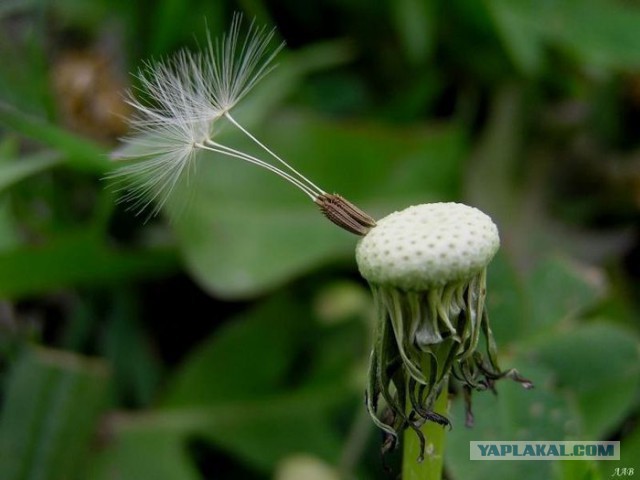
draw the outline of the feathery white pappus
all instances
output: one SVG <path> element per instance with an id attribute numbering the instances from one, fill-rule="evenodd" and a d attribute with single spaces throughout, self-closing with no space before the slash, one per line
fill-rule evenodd
<path id="1" fill-rule="evenodd" d="M 245 30 L 241 14 L 235 14 L 229 32 L 214 41 L 208 34 L 206 47 L 202 52 L 180 51 L 168 59 L 147 61 L 137 74 L 140 85 L 137 94 L 129 93 L 128 101 L 137 114 L 130 120 L 132 135 L 124 139 L 125 147 L 116 151 L 112 156 L 115 160 L 128 161 L 106 177 L 115 183 L 117 191 L 123 194 L 121 200 L 129 203 L 138 215 L 154 205 L 149 215 L 158 214 L 180 180 L 195 168 L 198 153 L 205 150 L 242 160 L 269 170 L 290 182 L 315 201 L 324 192 L 264 145 L 233 118 L 230 112 L 273 67 L 273 60 L 285 43 L 272 46 L 276 31 L 257 26 L 252 21 Z M 223 121 L 228 122 L 243 132 L 283 168 L 215 141 L 219 123 Z"/>

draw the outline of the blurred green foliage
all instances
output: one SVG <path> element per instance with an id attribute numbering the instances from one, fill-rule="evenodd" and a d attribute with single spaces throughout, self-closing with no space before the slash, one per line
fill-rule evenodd
<path id="1" fill-rule="evenodd" d="M 488 304 L 503 366 L 515 366 L 537 385 L 527 393 L 514 384 L 498 384 L 498 395 L 474 395 L 475 428 L 465 429 L 462 399 L 454 398 L 446 462 L 447 479 L 609 478 L 616 467 L 640 467 L 640 243 L 637 232 L 640 204 L 640 5 L 632 0 L 414 0 L 302 2 L 171 0 L 133 2 L 121 0 L 4 0 L 0 5 L 0 179 L 0 476 L 3 480 L 282 479 L 301 454 L 320 460 L 325 478 L 387 479 L 379 453 L 379 437 L 364 412 L 362 401 L 371 329 L 371 302 L 352 258 L 356 239 L 330 225 L 299 193 L 266 172 L 220 158 L 204 158 L 191 182 L 169 202 L 164 216 L 145 223 L 116 203 L 116 195 L 99 180 L 113 167 L 107 157 L 123 127 L 104 112 L 126 112 L 119 95 L 143 60 L 202 44 L 207 26 L 215 35 L 224 31 L 235 9 L 276 27 L 289 46 L 276 68 L 237 109 L 237 115 L 259 138 L 327 190 L 340 192 L 377 217 L 417 202 L 461 200 L 487 211 L 499 224 L 504 247 L 489 269 Z M 468 440 L 525 440 L 620 439 L 623 458 L 618 462 L 469 462 Z M 244 139 L 230 135 L 228 141 L 244 148 Z M 397 457 L 385 459 L 397 469 Z"/>

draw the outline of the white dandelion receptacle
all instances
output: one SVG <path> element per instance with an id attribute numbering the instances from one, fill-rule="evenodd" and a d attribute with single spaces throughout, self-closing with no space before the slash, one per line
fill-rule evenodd
<path id="1" fill-rule="evenodd" d="M 373 284 L 384 284 L 407 290 L 421 290 L 442 286 L 466 279 L 483 270 L 498 250 L 500 242 L 497 227 L 488 216 L 475 208 L 457 203 L 434 203 L 415 206 L 391 214 L 377 222 L 377 226 L 361 239 L 356 249 L 356 258 L 362 276 Z"/>
<path id="2" fill-rule="evenodd" d="M 499 248 L 498 229 L 489 216 L 475 208 L 457 203 L 434 203 L 410 207 L 381 219 L 358 243 L 356 257 L 360 273 L 369 283 L 374 296 L 377 317 L 374 345 L 371 355 L 367 397 L 367 405 L 374 422 L 389 435 L 384 450 L 390 449 L 395 444 L 400 432 L 407 428 L 413 428 L 425 444 L 419 429 L 427 420 L 449 425 L 447 418 L 433 411 L 434 401 L 448 387 L 449 379 L 459 382 L 469 396 L 471 391 L 492 388 L 495 380 L 506 376 L 521 382 L 526 388 L 532 385 L 514 370 L 502 371 L 498 367 L 494 342 L 485 305 L 487 266 Z M 487 348 L 485 355 L 477 351 L 481 335 L 485 336 Z"/>

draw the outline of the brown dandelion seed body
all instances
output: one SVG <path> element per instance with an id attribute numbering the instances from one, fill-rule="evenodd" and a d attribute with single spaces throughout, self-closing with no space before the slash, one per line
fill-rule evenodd
<path id="1" fill-rule="evenodd" d="M 353 204 L 337 194 L 333 194 L 323 193 L 316 198 L 315 202 L 319 207 L 321 211 L 331 222 L 352 233 L 362 236 L 366 235 L 370 229 L 374 227 L 376 223 L 374 219 Z"/>

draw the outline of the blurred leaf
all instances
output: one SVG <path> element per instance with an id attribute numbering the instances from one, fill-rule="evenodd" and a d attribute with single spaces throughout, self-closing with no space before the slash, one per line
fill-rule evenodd
<path id="1" fill-rule="evenodd" d="M 312 336 L 318 343 L 318 338 L 310 329 L 310 324 L 304 317 L 310 314 L 291 297 L 278 295 L 246 314 L 241 315 L 219 330 L 187 359 L 183 367 L 179 370 L 162 403 L 163 409 L 153 414 L 158 426 L 175 421 L 176 431 L 199 436 L 232 453 L 260 470 L 269 471 L 284 456 L 293 451 L 311 452 L 333 461 L 337 458 L 339 441 L 327 414 L 329 410 L 351 399 L 352 391 L 348 381 L 348 370 L 310 386 L 306 374 L 304 385 L 295 391 L 286 391 L 286 376 L 294 372 L 305 372 L 307 367 L 293 363 L 309 348 Z"/>
<path id="2" fill-rule="evenodd" d="M 448 440 L 449 467 L 455 478 L 482 479 L 487 477 L 528 479 L 551 478 L 550 462 L 470 462 L 469 457 L 469 440 L 556 440 L 582 438 L 594 440 L 603 438 L 628 415 L 640 388 L 640 356 L 638 339 L 622 329 L 606 324 L 590 324 L 574 330 L 543 336 L 527 354 L 514 359 L 504 359 L 502 364 L 517 367 L 522 374 L 534 382 L 536 388 L 526 391 L 514 382 L 498 381 L 498 397 L 484 391 L 473 395 L 473 409 L 476 422 L 472 429 L 464 429 L 464 406 L 461 400 L 454 402 L 453 413 L 454 427 Z"/>
<path id="3" fill-rule="evenodd" d="M 555 40 L 562 44 L 565 48 L 576 55 L 580 61 L 585 63 L 589 66 L 601 69 L 632 70 L 640 67 L 640 37 L 637 32 L 640 21 L 640 8 L 637 4 L 599 0 L 565 0 L 560 4 L 564 7 L 560 18 L 540 18 L 545 26 L 550 29 Z"/>
<path id="4" fill-rule="evenodd" d="M 2 162 L 0 165 L 0 193 L 14 184 L 34 174 L 41 172 L 61 163 L 61 158 L 59 154 L 48 152 L 41 152 L 28 156 L 24 156 L 19 159 L 9 162 Z"/>
<path id="5" fill-rule="evenodd" d="M 111 309 L 108 314 L 103 336 L 103 354 L 112 367 L 115 387 L 120 399 L 131 399 L 135 405 L 148 405 L 154 397 L 161 375 L 160 360 L 152 350 L 149 338 L 140 323 L 140 314 L 134 293 L 127 287 L 114 292 L 114 298 Z"/>
<path id="6" fill-rule="evenodd" d="M 580 421 L 580 417 L 561 391 L 550 387 L 553 373 L 544 366 L 533 362 L 508 358 L 502 363 L 517 367 L 520 372 L 535 383 L 535 389 L 525 390 L 517 383 L 504 380 L 497 383 L 498 395 L 492 395 L 490 391 L 473 393 L 473 409 L 475 420 L 474 428 L 465 428 L 464 423 L 465 416 L 463 400 L 458 397 L 453 404 L 451 415 L 453 427 L 447 438 L 446 457 L 447 470 L 451 472 L 452 478 L 470 480 L 483 480 L 487 478 L 533 480 L 551 477 L 550 462 L 530 462 L 524 461 L 502 462 L 488 462 L 470 461 L 469 456 L 469 441 L 525 440 L 560 440 L 575 433 Z"/>
<path id="7" fill-rule="evenodd" d="M 8 201 L 4 200 L 0 200 L 0 251 L 16 248 L 21 242 L 17 226 Z"/>
<path id="8" fill-rule="evenodd" d="M 45 31 L 46 21 L 44 15 L 38 15 L 42 10 L 42 0 L 30 1 L 20 1 L 19 7 L 9 2 L 3 1 L 0 7 L 0 19 L 2 26 L 0 33 L 0 56 L 3 60 L 0 64 L 0 102 L 9 101 L 23 111 L 40 112 L 50 112 L 51 105 L 49 88 L 48 65 L 45 50 L 46 35 Z M 16 22 L 19 17 L 20 21 Z"/>
<path id="9" fill-rule="evenodd" d="M 310 452 L 332 461 L 337 459 L 340 441 L 331 424 L 329 413 L 338 406 L 351 401 L 355 392 L 346 371 L 312 384 L 305 379 L 303 385 L 292 391 L 287 385 L 288 376 L 293 372 L 305 371 L 307 367 L 293 363 L 309 347 L 312 337 L 317 340 L 304 317 L 309 314 L 293 297 L 279 295 L 268 300 L 251 311 L 238 317 L 220 329 L 188 358 L 176 374 L 158 410 L 143 415 L 127 417 L 115 424 L 116 431 L 128 436 L 130 430 L 150 432 L 158 431 L 161 436 L 173 435 L 182 441 L 195 436 L 213 443 L 259 470 L 270 471 L 280 459 L 293 451 Z"/>
<path id="10" fill-rule="evenodd" d="M 552 256 L 541 259 L 527 280 L 527 289 L 528 297 L 527 301 L 530 323 L 526 331 L 522 332 L 521 336 L 544 334 L 546 329 L 557 327 L 560 322 L 569 319 L 575 319 L 577 315 L 593 305 L 604 296 L 604 289 L 600 282 L 596 270 L 594 276 L 590 276 L 590 271 L 586 269 L 581 269 L 567 258 Z"/>
<path id="11" fill-rule="evenodd" d="M 150 23 L 154 26 L 151 41 L 151 54 L 156 55 L 164 53 L 173 46 L 176 41 L 184 32 L 183 25 L 187 19 L 191 6 L 189 2 L 185 2 L 181 0 L 162 0 L 155 3 L 154 21 Z M 214 37 L 218 36 L 214 33 Z"/>
<path id="12" fill-rule="evenodd" d="M 314 310 L 319 322 L 326 326 L 332 326 L 346 323 L 354 319 L 368 319 L 368 315 L 372 309 L 372 304 L 370 294 L 360 282 L 341 280 L 320 287 L 314 302 Z"/>
<path id="13" fill-rule="evenodd" d="M 613 471 L 613 466 L 618 462 L 612 461 L 600 462 L 593 460 L 583 460 L 581 461 L 558 461 L 552 462 L 552 466 L 554 473 L 553 478 L 560 480 L 602 480 L 606 478 L 610 478 L 609 472 Z M 603 469 L 606 473 L 605 475 L 600 474 Z"/>
<path id="14" fill-rule="evenodd" d="M 640 452 L 640 425 L 636 424 L 635 429 L 628 435 L 622 438 L 621 443 L 621 458 L 620 462 L 614 462 L 617 464 L 612 467 L 629 468 L 634 468 L 636 473 L 640 471 L 640 455 L 637 454 Z"/>
<path id="15" fill-rule="evenodd" d="M 5 0 L 0 7 L 0 20 L 14 14 L 33 8 L 38 5 L 40 0 Z"/>
<path id="16" fill-rule="evenodd" d="M 632 69 L 640 66 L 640 37 L 636 34 L 640 20 L 640 7 L 602 0 L 564 0 L 556 2 L 549 2 L 530 0 L 485 0 L 504 44 L 514 63 L 522 72 L 528 75 L 538 73 L 542 64 L 543 48 L 551 44 L 572 54 L 587 67 L 608 70 Z"/>
<path id="17" fill-rule="evenodd" d="M 163 480 L 202 480 L 201 476 L 188 457 L 182 435 L 177 435 L 170 431 L 137 429 L 132 429 L 121 432 L 111 446 L 99 455 L 92 463 L 90 472 L 88 476 L 89 480 L 140 480 L 144 479 Z"/>
<path id="18" fill-rule="evenodd" d="M 520 277 L 505 252 L 500 250 L 487 269 L 487 305 L 491 326 L 498 345 L 506 345 L 522 337 L 525 333 L 530 322 L 530 313 L 526 307 L 527 303 L 527 293 L 524 280 Z"/>
<path id="19" fill-rule="evenodd" d="M 298 90 L 305 77 L 319 71 L 324 71 L 346 63 L 354 57 L 353 47 L 346 41 L 332 41 L 318 42 L 295 51 L 285 51 L 278 56 L 276 68 L 268 74 L 240 104 L 233 109 L 233 116 L 245 126 L 251 129 L 256 125 L 263 125 L 270 122 L 273 110 L 280 105 L 290 95 Z"/>
<path id="20" fill-rule="evenodd" d="M 543 48 L 542 27 L 539 22 L 540 18 L 550 18 L 549 11 L 553 3 L 533 0 L 484 0 L 495 24 L 499 34 L 512 61 L 521 72 L 527 75 L 538 74 L 542 63 Z"/>
<path id="21" fill-rule="evenodd" d="M 5 103 L 0 102 L 0 124 L 36 142 L 52 147 L 68 159 L 67 164 L 72 167 L 94 173 L 103 173 L 110 169 L 111 165 L 104 150 L 94 143 L 69 132 L 55 125 L 46 122 L 40 119 L 26 114 Z"/>
<path id="22" fill-rule="evenodd" d="M 173 271 L 178 267 L 175 253 L 170 249 L 164 248 L 122 251 L 106 245 L 90 231 L 68 233 L 57 237 L 42 245 L 25 246 L 0 252 L 0 296 L 14 298 L 76 285 L 95 285 L 135 278 L 159 275 Z"/>
<path id="23" fill-rule="evenodd" d="M 0 218 L 0 251 L 6 249 L 13 248 L 20 244 L 20 239 L 15 219 L 12 214 L 10 200 L 6 195 L 1 195 L 2 189 L 0 186 Z M 10 179 L 13 175 L 14 169 L 12 163 L 18 151 L 18 140 L 9 135 L 4 135 L 0 140 L 0 172 L 4 170 Z M 0 184 L 2 183 L 3 175 L 0 173 Z"/>
<path id="24" fill-rule="evenodd" d="M 435 5 L 433 0 L 397 0 L 390 3 L 396 28 L 408 57 L 414 65 L 418 65 L 426 63 L 433 49 L 435 33 Z"/>
<path id="25" fill-rule="evenodd" d="M 199 173 L 187 189 L 192 201 L 187 209 L 179 209 L 180 198 L 173 198 L 175 228 L 188 268 L 205 289 L 226 297 L 251 296 L 282 283 L 303 272 L 334 259 L 352 257 L 356 239 L 333 226 L 299 192 L 269 173 L 226 158 L 214 157 L 199 162 Z M 375 215 L 434 199 L 443 200 L 454 198 L 463 150 L 463 139 L 456 129 L 428 130 L 424 128 L 399 129 L 373 124 L 342 124 L 322 121 L 309 115 L 287 114 L 271 118 L 266 129 L 259 137 L 320 185 L 342 194 Z M 252 146 L 243 139 L 227 142 L 242 150 L 252 151 Z"/>
<path id="26" fill-rule="evenodd" d="M 273 469 L 280 459 L 292 452 L 308 452 L 333 462 L 337 460 L 341 443 L 329 420 L 328 413 L 337 406 L 352 399 L 353 388 L 337 381 L 336 384 L 310 388 L 274 395 L 257 396 L 250 400 L 221 403 L 208 407 L 163 409 L 143 414 L 114 419 L 115 441 L 101 456 L 108 458 L 107 463 L 128 461 L 118 453 L 119 437 L 128 437 L 135 432 L 141 436 L 168 438 L 174 437 L 174 441 L 181 442 L 190 437 L 205 438 L 257 469 L 267 472 Z M 112 465 L 106 471 L 112 471 L 132 467 Z M 138 458 L 139 462 L 154 462 L 153 457 Z M 152 468 L 141 464 L 138 468 Z"/>
<path id="27" fill-rule="evenodd" d="M 337 470 L 332 466 L 314 456 L 303 454 L 295 454 L 286 458 L 282 461 L 274 475 L 274 480 L 298 480 L 303 478 L 309 480 L 340 480 L 341 476 Z"/>
<path id="28" fill-rule="evenodd" d="M 0 477 L 4 480 L 81 478 L 79 474 L 84 464 L 91 438 L 95 430 L 99 414 L 106 405 L 104 401 L 108 378 L 106 367 L 100 362 L 65 353 L 42 349 L 26 349 L 13 366 L 7 385 L 0 426 Z"/>
<path id="29" fill-rule="evenodd" d="M 515 174 L 523 144 L 524 116 L 524 105 L 522 87 L 515 85 L 507 85 L 495 92 L 490 109 L 490 114 L 480 140 L 477 144 L 465 170 L 465 198 L 469 204 L 476 206 L 491 216 L 501 227 L 510 225 L 521 220 L 520 203 L 521 193 L 515 184 Z"/>
<path id="30" fill-rule="evenodd" d="M 634 404 L 640 391 L 640 339 L 626 330 L 605 323 L 587 324 L 565 334 L 549 338 L 537 348 L 536 357 L 543 365 L 553 369 L 556 380 L 560 387 L 568 390 L 577 401 L 582 417 L 582 434 L 595 438 L 603 438 L 626 417 Z"/>
<path id="31" fill-rule="evenodd" d="M 267 398 L 253 408 L 234 414 L 230 413 L 225 425 L 216 423 L 202 432 L 203 436 L 255 468 L 267 472 L 273 470 L 279 461 L 292 452 L 305 452 L 312 453 L 332 463 L 337 463 L 342 445 L 342 438 L 335 429 L 328 412 L 320 410 L 310 403 L 311 399 L 301 399 L 285 411 L 272 412 L 270 406 L 271 401 Z M 334 399 L 345 403 L 352 398 L 343 391 L 320 392 L 317 395 L 334 395 Z M 273 403 L 280 401 L 275 397 Z"/>
<path id="32" fill-rule="evenodd" d="M 304 318 L 310 314 L 289 298 L 278 296 L 248 313 L 234 319 L 218 330 L 187 358 L 183 365 L 177 372 L 162 402 L 163 406 L 171 407 L 184 406 L 204 406 L 232 400 L 247 400 L 282 389 L 283 375 L 292 369 L 292 363 L 304 344 L 296 341 L 309 321 Z"/>

